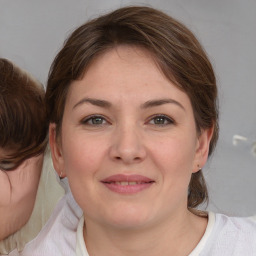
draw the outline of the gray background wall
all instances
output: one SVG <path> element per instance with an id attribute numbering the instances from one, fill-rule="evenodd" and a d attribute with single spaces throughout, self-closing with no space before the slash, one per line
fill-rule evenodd
<path id="1" fill-rule="evenodd" d="M 77 26 L 89 19 L 106 12 L 125 5 L 140 4 L 145 4 L 162 10 L 183 22 L 195 33 L 204 46 L 209 55 L 215 69 L 218 81 L 220 97 L 220 138 L 215 154 L 204 169 L 210 193 L 210 203 L 208 209 L 229 214 L 242 216 L 256 214 L 256 157 L 251 153 L 252 145 L 256 140 L 256 31 L 256 0 L 161 0 L 157 1 L 149 0 L 140 1 L 96 0 L 46 0 L 42 1 L 34 0 L 22 0 L 16 1 L 0 0 L 0 56 L 10 59 L 39 79 L 42 83 L 46 82 L 49 67 L 58 50 L 69 33 Z M 238 141 L 237 145 L 233 146 L 233 138 L 235 134 L 245 136 L 248 141 Z"/>

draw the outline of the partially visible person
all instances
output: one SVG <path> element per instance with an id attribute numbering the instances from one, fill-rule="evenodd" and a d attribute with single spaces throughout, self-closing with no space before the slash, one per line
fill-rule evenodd
<path id="1" fill-rule="evenodd" d="M 0 59 L 0 168 L 0 254 L 3 255 L 7 254 L 14 249 L 22 250 L 25 244 L 33 238 L 40 230 L 50 215 L 52 210 L 60 196 L 64 194 L 62 189 L 56 185 L 57 183 L 52 165 L 50 154 L 47 145 L 48 142 L 46 116 L 44 101 L 45 92 L 43 86 L 26 72 L 22 70 L 7 59 Z"/>

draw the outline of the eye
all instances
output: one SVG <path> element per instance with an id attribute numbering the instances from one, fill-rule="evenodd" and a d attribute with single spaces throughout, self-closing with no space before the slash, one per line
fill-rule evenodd
<path id="1" fill-rule="evenodd" d="M 152 125 L 164 126 L 172 124 L 174 124 L 174 121 L 169 117 L 165 115 L 156 115 L 152 117 L 151 118 L 148 123 Z"/>
<path id="2" fill-rule="evenodd" d="M 16 164 L 8 161 L 3 160 L 3 161 L 0 162 L 0 169 L 4 171 L 8 171 L 13 170 L 16 166 Z"/>
<path id="3" fill-rule="evenodd" d="M 83 125 L 98 126 L 104 125 L 108 123 L 104 117 L 98 115 L 94 115 L 92 116 L 86 117 L 86 118 L 81 121 L 81 122 Z"/>

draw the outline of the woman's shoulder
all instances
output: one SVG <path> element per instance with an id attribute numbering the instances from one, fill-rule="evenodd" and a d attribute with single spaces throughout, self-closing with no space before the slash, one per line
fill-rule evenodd
<path id="1" fill-rule="evenodd" d="M 232 217 L 222 214 L 215 214 L 216 222 L 216 229 L 223 232 L 227 232 L 229 233 L 231 231 L 235 232 L 239 232 L 239 234 L 246 234 L 250 233 L 254 236 L 256 236 L 256 218 L 254 217 Z"/>
<path id="2" fill-rule="evenodd" d="M 59 202 L 55 208 L 50 218 L 46 224 L 35 239 L 28 243 L 20 255 L 32 256 L 33 255 L 47 256 L 50 255 L 72 255 L 75 251 L 76 231 L 79 220 L 82 214 L 80 207 L 78 206 L 73 198 L 72 194 L 69 191 Z"/>
<path id="3" fill-rule="evenodd" d="M 256 255 L 256 223 L 255 219 L 251 218 L 235 217 L 230 217 L 223 214 L 215 214 L 215 222 L 211 233 L 206 244 L 204 249 L 200 255 L 200 256 L 209 255 L 215 256 L 228 255 L 239 256 L 243 255 L 252 256 Z"/>

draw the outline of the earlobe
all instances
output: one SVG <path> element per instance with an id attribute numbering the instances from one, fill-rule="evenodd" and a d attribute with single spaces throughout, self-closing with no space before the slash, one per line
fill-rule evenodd
<path id="1" fill-rule="evenodd" d="M 67 177 L 64 171 L 64 167 L 62 153 L 61 145 L 59 141 L 58 140 L 56 133 L 56 124 L 54 123 L 50 123 L 49 128 L 49 141 L 51 152 L 52 159 L 54 168 L 55 170 L 61 178 Z"/>
<path id="2" fill-rule="evenodd" d="M 211 128 L 204 130 L 202 130 L 200 135 L 198 138 L 198 143 L 196 153 L 194 171 L 192 172 L 196 172 L 202 169 L 202 168 L 205 164 L 207 162 L 209 151 L 210 144 L 213 134 L 214 129 L 212 126 Z"/>

